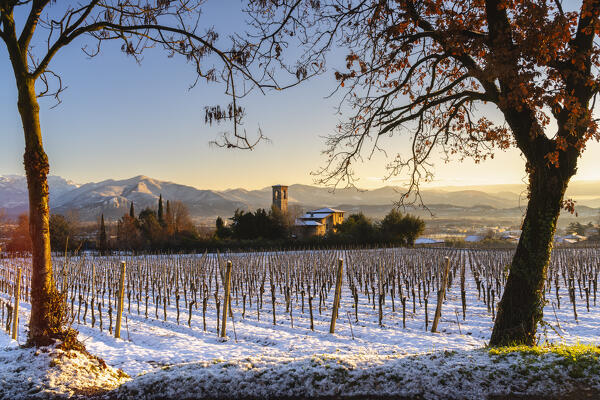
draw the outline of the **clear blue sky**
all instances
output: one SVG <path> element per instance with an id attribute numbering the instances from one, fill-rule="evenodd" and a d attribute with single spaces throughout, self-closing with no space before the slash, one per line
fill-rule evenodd
<path id="1" fill-rule="evenodd" d="M 204 125 L 204 105 L 227 104 L 222 85 L 200 83 L 195 89 L 187 90 L 194 79 L 193 67 L 180 58 L 168 58 L 162 50 L 147 51 L 141 66 L 120 51 L 120 44 L 105 45 L 101 55 L 91 60 L 79 49 L 85 43 L 81 41 L 60 52 L 51 65 L 51 69 L 60 74 L 67 89 L 62 96 L 62 104 L 51 110 L 52 99 L 41 100 L 41 124 L 52 173 L 81 183 L 112 178 L 126 178 L 141 174 L 160 179 L 191 185 L 199 188 L 222 189 L 235 187 L 258 188 L 273 184 L 312 183 L 313 177 L 309 174 L 323 164 L 324 136 L 332 132 L 341 116 L 335 114 L 336 99 L 324 99 L 335 87 L 332 68 L 324 75 L 297 88 L 278 93 L 257 94 L 245 101 L 247 116 L 245 126 L 252 134 L 260 126 L 273 143 L 262 145 L 254 151 L 236 151 L 213 148 L 207 145 L 223 128 Z M 0 116 L 3 128 L 0 150 L 0 174 L 23 174 L 22 159 L 24 141 L 16 105 L 16 89 L 4 43 L 0 43 Z M 470 162 L 445 164 L 436 159 L 436 185 L 460 185 L 522 182 L 524 174 L 524 164 L 516 150 L 498 154 L 495 159 L 476 166 Z M 244 27 L 238 0 L 225 1 L 208 1 L 201 21 L 221 32 Z M 379 156 L 355 167 L 361 180 L 358 185 L 368 188 L 401 183 L 404 176 L 385 183 L 379 178 L 384 175 L 385 157 Z M 600 146 L 596 143 L 590 145 L 581 162 L 577 179 L 600 179 L 600 171 L 594 163 L 600 156 Z M 390 153 L 397 151 L 406 141 L 394 139 Z"/>

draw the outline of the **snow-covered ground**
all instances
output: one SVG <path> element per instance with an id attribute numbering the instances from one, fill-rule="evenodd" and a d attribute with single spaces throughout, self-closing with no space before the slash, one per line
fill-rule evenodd
<path id="1" fill-rule="evenodd" d="M 265 301 L 258 320 L 255 301 L 246 310 L 246 317 L 242 319 L 242 304 L 232 300 L 234 323 L 229 319 L 227 327 L 228 341 L 219 340 L 216 329 L 217 317 L 214 305 L 207 309 L 207 331 L 203 332 L 201 307 L 193 312 L 191 327 L 187 326 L 187 311 L 182 307 L 181 324 L 176 324 L 174 302 L 169 306 L 167 322 L 162 320 L 162 309 L 157 320 L 152 306 L 147 319 L 138 314 L 133 303 L 124 321 L 120 340 L 108 334 L 106 321 L 103 332 L 87 324 L 73 324 L 89 352 L 104 359 L 108 365 L 121 369 L 133 377 L 144 374 L 122 389 L 127 395 L 127 390 L 143 390 L 136 385 L 150 379 L 169 381 L 164 375 L 176 371 L 184 376 L 194 375 L 196 379 L 215 379 L 225 385 L 233 381 L 228 393 L 248 389 L 256 379 L 281 383 L 289 396 L 312 393 L 338 395 L 337 389 L 346 394 L 379 393 L 413 395 L 432 393 L 431 398 L 443 398 L 444 388 L 457 377 L 456 370 L 464 370 L 474 365 L 482 365 L 472 380 L 494 381 L 492 376 L 515 367 L 519 362 L 518 356 L 505 358 L 506 362 L 494 370 L 490 369 L 496 363 L 483 348 L 489 340 L 494 319 L 482 300 L 478 299 L 474 280 L 467 274 L 467 312 L 463 321 L 458 278 L 453 282 L 442 308 L 442 316 L 437 333 L 430 333 L 435 307 L 435 296 L 430 294 L 428 307 L 429 325 L 426 331 L 424 306 L 417 301 L 415 315 L 411 298 L 406 302 L 406 329 L 402 325 L 402 309 L 400 301 L 396 298 L 394 313 L 389 295 L 384 306 L 383 327 L 378 324 L 378 311 L 363 295 L 359 295 L 357 323 L 350 289 L 344 285 L 335 334 L 329 334 L 332 295 L 328 297 L 326 306 L 319 315 L 317 298 L 314 302 L 314 333 L 311 329 L 307 301 L 303 313 L 299 301 L 294 303 L 292 318 L 286 313 L 283 296 L 278 294 L 276 311 L 277 325 L 273 326 L 268 286 L 264 295 Z M 586 312 L 585 301 L 577 294 L 578 323 L 574 319 L 567 291 L 561 287 L 561 309 L 550 301 L 545 308 L 545 324 L 539 328 L 539 343 L 596 343 L 600 331 L 600 304 Z M 312 381 L 309 391 L 306 381 L 309 372 L 318 373 L 322 367 L 354 378 L 339 384 Z M 17 344 L 2 330 L 0 339 L 0 380 L 8 373 L 10 354 Z M 29 304 L 21 303 L 18 344 L 25 342 L 30 309 Z M 458 395 L 464 388 L 475 396 L 483 390 L 474 387 L 468 378 L 455 385 Z M 291 369 L 299 372 L 290 374 L 299 381 L 296 387 L 282 377 Z M 386 377 L 386 369 L 405 371 L 394 378 Z M 524 381 L 515 381 L 515 385 L 522 385 L 533 393 L 535 388 Z M 406 384 L 388 386 L 401 375 Z M 257 390 L 249 394 L 260 397 L 267 394 Z M 170 390 L 175 390 L 180 384 L 172 380 Z M 450 358 L 437 357 L 445 352 L 452 352 Z M 204 371 L 201 378 L 189 371 Z M 393 387 L 401 387 L 407 391 L 393 392 Z M 228 365 L 232 374 L 222 376 Z M 438 386 L 427 388 L 428 383 L 438 382 Z M 354 390 L 349 381 L 357 382 Z M 370 384 L 361 384 L 365 378 Z"/>
<path id="2" fill-rule="evenodd" d="M 115 388 L 129 380 L 127 375 L 107 365 L 100 359 L 75 351 L 64 351 L 54 346 L 41 348 L 20 348 L 13 345 L 0 350 L 0 399 L 53 398 L 61 396 L 87 396 L 107 391 Z"/>
<path id="3" fill-rule="evenodd" d="M 517 352 L 506 354 L 491 354 L 485 349 L 467 351 L 441 352 L 412 355 L 354 355 L 320 354 L 303 357 L 252 357 L 224 362 L 204 362 L 179 365 L 143 375 L 119 387 L 112 395 L 117 398 L 229 399 L 243 398 L 260 399 L 295 398 L 305 399 L 328 398 L 374 399 L 378 398 L 459 399 L 511 398 L 515 395 L 531 395 L 546 398 L 568 394 L 572 399 L 595 398 L 600 394 L 600 365 L 597 353 L 592 351 L 579 358 L 579 364 L 573 365 L 570 356 L 550 352 L 542 354 L 525 354 Z"/>

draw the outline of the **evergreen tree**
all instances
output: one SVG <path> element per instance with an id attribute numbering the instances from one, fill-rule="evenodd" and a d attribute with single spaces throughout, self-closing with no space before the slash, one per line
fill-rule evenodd
<path id="1" fill-rule="evenodd" d="M 270 232 L 269 237 L 276 239 L 283 239 L 289 237 L 290 229 L 290 224 L 291 226 L 289 215 L 290 217 L 289 211 L 283 212 L 278 208 L 272 205 L 269 215 L 270 226 L 269 228 Z"/>
<path id="2" fill-rule="evenodd" d="M 130 208 L 129 214 L 132 219 L 135 219 L 135 215 L 134 204 L 132 201 Z"/>
<path id="3" fill-rule="evenodd" d="M 165 226 L 167 235 L 171 235 L 174 233 L 175 229 L 175 220 L 173 211 L 169 200 L 168 199 L 166 203 L 165 220 Z"/>
<path id="4" fill-rule="evenodd" d="M 216 237 L 220 239 L 228 238 L 231 237 L 232 232 L 231 229 L 224 224 L 224 220 L 219 216 L 216 220 Z"/>
<path id="5" fill-rule="evenodd" d="M 423 233 L 425 226 L 424 221 L 418 217 L 407 214 L 403 215 L 397 209 L 392 209 L 381 222 L 380 228 L 386 240 L 395 243 L 400 243 L 413 246 L 417 237 Z"/>
<path id="6" fill-rule="evenodd" d="M 128 214 L 124 214 L 122 218 L 118 221 L 117 226 L 117 235 L 118 247 L 121 249 L 126 249 L 131 250 L 140 248 L 141 242 L 141 236 L 138 227 L 138 223 L 137 219 L 133 218 Z"/>
<path id="7" fill-rule="evenodd" d="M 376 235 L 376 230 L 372 220 L 367 217 L 361 212 L 357 214 L 352 214 L 341 223 L 337 227 L 338 234 L 346 241 L 357 244 L 373 243 L 377 240 Z"/>
<path id="8" fill-rule="evenodd" d="M 217 231 L 223 228 L 224 226 L 224 222 L 223 220 L 219 215 L 216 220 L 216 227 Z"/>
<path id="9" fill-rule="evenodd" d="M 66 218 L 62 215 L 52 214 L 50 217 L 49 224 L 51 247 L 53 251 L 62 252 L 67 250 L 67 247 L 71 247 L 70 244 L 70 238 L 72 235 L 72 230 Z"/>
<path id="10" fill-rule="evenodd" d="M 160 194 L 158 205 L 158 220 L 161 225 L 164 225 L 163 210 L 163 205 L 162 194 Z"/>
<path id="11" fill-rule="evenodd" d="M 149 208 L 146 208 L 140 212 L 139 217 L 139 226 L 140 232 L 143 237 L 145 244 L 151 248 L 156 248 L 161 245 L 162 235 L 163 230 L 159 222 L 155 211 Z"/>
<path id="12" fill-rule="evenodd" d="M 105 225 L 105 222 L 103 214 L 101 215 L 100 228 L 98 240 L 98 249 L 102 252 L 104 252 L 107 248 L 107 237 Z"/>

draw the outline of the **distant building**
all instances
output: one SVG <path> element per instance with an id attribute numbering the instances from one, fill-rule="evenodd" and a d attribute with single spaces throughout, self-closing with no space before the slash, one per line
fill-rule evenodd
<path id="1" fill-rule="evenodd" d="M 328 208 L 322 208 L 316 210 L 310 211 L 302 215 L 296 219 L 295 224 L 296 230 L 301 237 L 320 236 L 324 235 L 329 231 L 336 232 L 336 226 L 342 223 L 344 219 L 344 211 Z"/>
<path id="2" fill-rule="evenodd" d="M 501 236 L 501 239 L 512 243 L 518 243 L 520 239 L 520 235 L 510 234 L 511 233 L 506 233 Z"/>
<path id="3" fill-rule="evenodd" d="M 272 201 L 272 205 L 276 208 L 283 212 L 284 214 L 287 213 L 288 207 L 288 186 L 280 185 L 273 185 L 272 188 L 273 197 Z"/>
<path id="4" fill-rule="evenodd" d="M 415 240 L 414 244 L 417 245 L 441 245 L 445 243 L 444 240 L 426 237 L 420 237 Z"/>
<path id="5" fill-rule="evenodd" d="M 575 233 L 564 236 L 559 236 L 555 235 L 554 240 L 555 243 L 570 244 L 572 244 L 584 241 L 588 238 L 587 237 L 586 237 Z"/>

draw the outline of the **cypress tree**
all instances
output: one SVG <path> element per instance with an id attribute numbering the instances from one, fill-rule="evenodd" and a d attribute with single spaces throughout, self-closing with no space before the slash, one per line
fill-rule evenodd
<path id="1" fill-rule="evenodd" d="M 163 211 L 163 206 L 162 193 L 159 198 L 158 209 L 158 221 L 162 224 L 164 224 Z"/>
<path id="2" fill-rule="evenodd" d="M 169 219 L 171 217 L 172 213 L 170 202 L 171 201 L 167 200 L 166 207 L 166 211 L 167 219 Z M 168 222 L 170 222 L 169 220 Z"/>
<path id="3" fill-rule="evenodd" d="M 165 222 L 165 226 L 169 235 L 173 234 L 174 226 L 174 219 L 171 207 L 170 201 L 168 200 L 167 199 L 166 205 Z"/>
<path id="4" fill-rule="evenodd" d="M 132 201 L 130 208 L 130 210 L 129 214 L 131 218 L 135 219 L 134 203 Z"/>
<path id="5" fill-rule="evenodd" d="M 104 218 L 103 213 L 101 216 L 100 231 L 99 235 L 98 246 L 99 250 L 104 251 L 107 249 L 107 237 Z"/>

